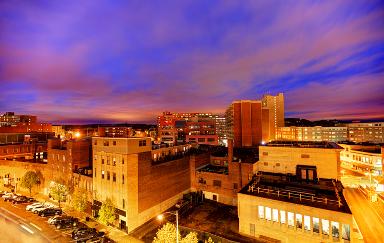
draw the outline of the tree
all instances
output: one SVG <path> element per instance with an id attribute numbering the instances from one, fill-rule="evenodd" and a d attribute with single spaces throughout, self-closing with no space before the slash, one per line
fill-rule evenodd
<path id="1" fill-rule="evenodd" d="M 210 236 L 207 241 L 206 239 L 205 242 L 206 243 L 214 243 L 214 242 Z"/>
<path id="2" fill-rule="evenodd" d="M 176 241 L 176 228 L 174 224 L 170 223 L 167 223 L 161 227 L 157 232 L 155 237 L 153 241 L 153 243 L 175 243 Z M 178 232 L 179 240 L 179 242 L 184 243 L 198 243 L 197 233 L 195 232 L 190 232 L 186 237 L 182 238 L 180 234 L 180 232 Z"/>
<path id="3" fill-rule="evenodd" d="M 111 199 L 107 198 L 102 204 L 100 209 L 99 212 L 98 220 L 102 223 L 106 225 L 112 224 L 115 220 L 115 208 Z"/>
<path id="4" fill-rule="evenodd" d="M 76 210 L 80 212 L 84 212 L 87 207 L 87 203 L 88 199 L 87 192 L 85 189 L 81 188 L 75 188 L 72 197 L 72 207 Z"/>
<path id="5" fill-rule="evenodd" d="M 30 197 L 31 195 L 32 188 L 36 185 L 40 184 L 40 179 L 37 173 L 33 171 L 27 171 L 24 175 L 21 180 L 20 186 L 29 190 Z"/>
<path id="6" fill-rule="evenodd" d="M 59 202 L 59 208 L 62 201 L 65 201 L 67 193 L 68 193 L 68 189 L 65 185 L 58 182 L 53 182 L 50 188 L 50 194 L 53 198 Z"/>

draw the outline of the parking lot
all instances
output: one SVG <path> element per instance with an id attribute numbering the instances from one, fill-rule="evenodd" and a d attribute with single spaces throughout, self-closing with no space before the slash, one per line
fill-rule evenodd
<path id="1" fill-rule="evenodd" d="M 80 222 L 74 228 L 72 224 L 62 229 L 58 229 L 53 225 L 49 225 L 47 221 L 53 215 L 44 217 L 26 210 L 27 205 L 31 204 L 31 202 L 27 203 L 23 203 L 15 204 L 11 202 L 7 201 L 7 202 L 2 198 L 0 198 L 0 209 L 1 207 L 4 215 L 8 215 L 12 218 L 18 221 L 23 223 L 22 226 L 24 228 L 32 234 L 36 233 L 43 236 L 48 242 L 59 242 L 57 243 L 66 242 L 75 242 L 71 237 L 72 231 L 76 228 L 87 228 L 87 226 Z M 105 239 L 95 237 L 94 242 L 100 242 Z M 0 229 L 0 232 L 5 230 L 7 229 Z"/>

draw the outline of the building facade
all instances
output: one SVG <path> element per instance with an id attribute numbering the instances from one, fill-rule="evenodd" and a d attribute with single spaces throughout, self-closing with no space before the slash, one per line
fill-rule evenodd
<path id="1" fill-rule="evenodd" d="M 361 142 L 384 143 L 384 122 L 379 122 L 375 123 L 353 123 L 347 124 L 348 130 L 348 140 L 354 142 L 358 143 Z"/>
<path id="2" fill-rule="evenodd" d="M 276 131 L 276 140 L 301 141 L 320 141 L 339 142 L 348 140 L 348 134 L 347 127 L 323 127 L 319 126 L 309 127 L 298 127 L 293 126 L 289 127 L 278 127 Z"/>
<path id="3" fill-rule="evenodd" d="M 357 242 L 358 230 L 350 210 L 343 195 L 343 187 L 338 178 L 340 168 L 339 155 L 342 148 L 334 143 L 318 142 L 292 142 L 276 141 L 259 147 L 260 159 L 258 163 L 257 173 L 248 184 L 238 194 L 239 232 L 250 237 L 267 240 L 274 240 L 282 242 Z"/>
<path id="4" fill-rule="evenodd" d="M 94 202 L 95 214 L 107 197 L 111 199 L 116 209 L 116 224 L 122 229 L 130 232 L 144 223 L 171 207 L 182 197 L 183 193 L 189 192 L 191 184 L 190 179 L 190 168 L 188 151 L 192 145 L 165 147 L 160 147 L 156 149 L 152 149 L 151 138 L 119 138 L 93 137 L 93 178 Z"/>
<path id="5" fill-rule="evenodd" d="M 262 99 L 262 104 L 263 108 L 267 108 L 269 111 L 269 137 L 272 141 L 276 139 L 276 132 L 279 127 L 284 127 L 285 121 L 284 122 L 285 117 L 284 112 L 285 112 L 284 107 L 284 97 L 283 93 L 279 93 L 279 94 L 275 96 L 269 95 L 264 95 Z"/>

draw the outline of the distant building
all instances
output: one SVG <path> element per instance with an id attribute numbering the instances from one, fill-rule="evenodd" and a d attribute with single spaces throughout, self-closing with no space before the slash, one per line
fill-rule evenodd
<path id="1" fill-rule="evenodd" d="M 348 130 L 348 140 L 351 141 L 359 143 L 360 142 L 361 142 L 384 143 L 384 122 L 379 122 L 375 123 L 353 123 L 347 124 Z"/>
<path id="2" fill-rule="evenodd" d="M 339 155 L 342 148 L 335 143 L 321 142 L 291 142 L 275 141 L 259 147 L 260 160 L 258 164 L 258 172 L 248 184 L 238 194 L 239 233 L 261 239 L 275 240 L 281 242 L 357 242 L 358 231 L 351 212 L 343 195 L 343 187 L 339 180 L 339 172 L 340 166 Z"/>
<path id="3" fill-rule="evenodd" d="M 381 147 L 377 145 L 358 144 L 346 143 L 338 143 L 343 149 L 340 154 L 340 159 L 342 163 L 342 166 L 351 169 L 362 172 L 362 173 L 371 172 L 375 175 L 383 175 L 383 156 L 382 151 L 383 152 Z"/>
<path id="4" fill-rule="evenodd" d="M 52 125 L 48 123 L 41 123 L 37 122 L 37 118 L 36 116 L 26 115 L 17 115 L 16 116 L 14 112 L 6 112 L 6 113 L 0 116 L 0 133 L 13 133 L 36 132 L 52 132 Z"/>
<path id="5" fill-rule="evenodd" d="M 111 127 L 99 127 L 98 130 L 98 135 L 101 137 L 132 137 L 134 134 L 132 127 L 124 127 L 118 126 L 115 126 Z"/>
<path id="6" fill-rule="evenodd" d="M 225 144 L 226 140 L 226 133 L 225 118 L 222 116 L 209 113 L 179 113 L 163 112 L 163 114 L 157 118 L 159 142 L 171 145 L 182 144 L 189 141 L 193 141 L 197 134 L 200 139 L 201 143 L 196 140 L 197 143 L 202 144 L 207 144 L 208 142 L 211 144 Z M 212 139 L 212 135 L 216 135 L 214 142 Z M 190 139 L 187 139 L 187 135 Z"/>
<path id="7" fill-rule="evenodd" d="M 243 100 L 235 101 L 227 108 L 226 113 L 227 134 L 229 139 L 233 139 L 234 143 L 234 147 L 254 147 L 264 142 L 267 142 L 275 139 L 276 135 L 276 129 L 281 126 L 284 126 L 284 97 L 282 93 L 280 93 L 276 96 L 266 95 L 260 100 Z"/>
<path id="8" fill-rule="evenodd" d="M 309 127 L 298 127 L 293 126 L 289 127 L 278 127 L 276 131 L 276 140 L 301 141 L 323 141 L 336 142 L 347 141 L 348 137 L 347 127 L 323 127 L 319 126 Z"/>

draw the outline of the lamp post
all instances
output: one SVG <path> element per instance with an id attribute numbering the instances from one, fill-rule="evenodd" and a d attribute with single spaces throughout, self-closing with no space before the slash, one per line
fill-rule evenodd
<path id="1" fill-rule="evenodd" d="M 179 243 L 179 236 L 178 231 L 179 233 L 178 220 L 178 212 L 177 210 L 175 211 L 165 212 L 165 213 L 158 215 L 157 218 L 159 220 L 163 220 L 164 216 L 164 214 L 171 214 L 176 216 L 176 243 Z"/>

